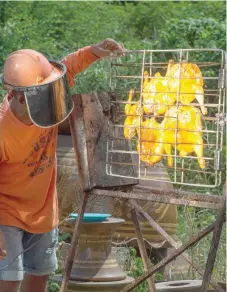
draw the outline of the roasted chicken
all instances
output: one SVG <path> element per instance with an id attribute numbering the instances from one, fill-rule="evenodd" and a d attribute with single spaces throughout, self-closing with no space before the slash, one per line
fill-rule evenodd
<path id="1" fill-rule="evenodd" d="M 138 101 L 136 104 L 131 104 L 134 95 L 134 91 L 132 88 L 129 93 L 128 102 L 125 107 L 125 115 L 127 116 L 124 122 L 124 135 L 126 139 L 132 139 L 136 134 L 136 126 L 138 125 L 140 117 L 139 115 L 140 113 L 140 105 Z"/>
<path id="2" fill-rule="evenodd" d="M 166 152 L 168 166 L 173 168 L 173 156 L 172 149 L 178 152 L 180 157 L 185 157 L 190 154 L 195 153 L 197 157 L 199 165 L 203 170 L 205 167 L 205 161 L 203 157 L 203 147 L 202 128 L 201 113 L 199 109 L 190 105 L 196 98 L 199 103 L 202 113 L 207 115 L 207 110 L 204 106 L 204 97 L 202 73 L 196 64 L 185 62 L 186 63 L 176 64 L 170 59 L 165 77 L 163 77 L 158 71 L 152 78 L 146 70 L 144 73 L 144 77 L 142 94 L 143 104 L 142 109 L 139 102 L 133 105 L 134 90 L 131 89 L 129 93 L 128 102 L 125 107 L 124 135 L 126 139 L 131 139 L 137 135 L 137 150 L 140 154 L 140 159 L 150 165 L 152 165 L 160 161 Z M 163 121 L 159 123 L 156 118 L 161 115 L 165 115 Z M 146 115 L 151 114 L 155 117 L 149 118 L 143 115 L 143 111 Z M 179 102 L 181 105 L 174 105 Z"/>
<path id="3" fill-rule="evenodd" d="M 179 156 L 184 157 L 194 152 L 197 156 L 199 165 L 203 170 L 205 167 L 205 161 L 203 157 L 203 150 L 202 127 L 201 114 L 199 110 L 195 107 L 191 106 L 180 106 L 178 109 L 175 105 L 167 111 L 164 119 L 162 125 L 164 133 L 163 137 L 164 147 L 165 151 L 169 158 L 167 158 L 169 167 L 172 167 L 173 163 L 172 154 L 171 150 L 173 145 L 176 145 L 179 152 Z"/>
<path id="4" fill-rule="evenodd" d="M 155 77 L 150 78 L 148 73 L 146 70 L 144 73 L 143 92 L 142 91 L 143 102 L 143 108 L 145 113 L 148 114 L 154 114 L 155 116 L 165 114 L 167 107 L 174 104 L 176 100 L 176 94 L 170 93 L 169 90 L 168 78 L 163 77 L 158 71 L 154 76 Z"/>
<path id="5" fill-rule="evenodd" d="M 137 150 L 140 154 L 140 159 L 150 165 L 152 165 L 158 162 L 162 159 L 162 155 L 164 154 L 164 149 L 162 139 L 163 141 L 163 131 L 160 126 L 161 125 L 157 122 L 156 122 L 154 118 L 150 118 L 141 123 L 141 128 L 137 127 L 137 134 L 139 138 L 139 140 L 137 144 Z"/>
<path id="6" fill-rule="evenodd" d="M 199 68 L 196 64 L 186 62 L 181 64 L 174 64 L 173 60 L 170 60 L 169 64 L 167 69 L 166 78 L 168 78 L 169 92 L 176 94 L 176 100 L 180 101 L 183 105 L 189 105 L 192 101 L 196 99 L 200 105 L 202 113 L 205 115 L 207 114 L 207 110 L 204 106 L 204 98 L 203 81 L 202 74 Z M 178 94 L 179 91 L 179 96 Z"/>

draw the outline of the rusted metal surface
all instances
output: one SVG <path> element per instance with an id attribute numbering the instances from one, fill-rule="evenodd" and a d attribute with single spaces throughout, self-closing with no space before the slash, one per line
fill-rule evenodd
<path id="1" fill-rule="evenodd" d="M 93 189 L 90 194 L 97 195 L 108 196 L 112 197 L 116 197 L 124 199 L 131 199 L 144 200 L 163 203 L 168 204 L 182 205 L 187 206 L 204 208 L 211 209 L 219 209 L 223 201 L 223 197 L 221 196 L 198 194 L 187 192 L 183 192 L 172 190 L 174 191 L 169 192 L 165 190 L 156 190 L 144 188 L 140 188 L 134 187 L 133 191 L 131 192 L 113 191 L 111 190 Z"/>
<path id="2" fill-rule="evenodd" d="M 72 137 L 77 164 L 78 168 L 78 172 L 80 176 L 81 184 L 83 185 L 84 189 L 84 190 L 88 190 L 92 188 L 94 186 L 91 181 L 88 157 L 87 141 L 85 133 L 85 126 L 83 113 L 82 108 L 82 100 L 80 94 L 74 101 L 74 108 L 73 112 L 70 116 L 69 120 L 71 129 Z"/>
<path id="3" fill-rule="evenodd" d="M 77 167 L 78 167 L 78 172 L 82 186 L 85 191 L 88 191 L 95 187 L 106 188 L 112 188 L 121 186 L 134 185 L 138 182 L 136 179 L 121 178 L 108 176 L 106 173 L 105 165 L 106 157 L 106 148 L 109 117 L 104 114 L 103 108 L 96 94 L 73 95 L 74 109 L 70 117 L 71 134 L 75 151 Z M 125 169 L 124 173 L 126 176 L 132 174 L 134 171 L 134 167 L 132 166 Z M 118 145 L 122 150 L 128 150 L 128 143 L 125 142 Z M 130 163 L 131 159 L 128 155 L 124 157 L 123 161 Z"/>
<path id="4" fill-rule="evenodd" d="M 215 224 L 215 228 L 214 230 L 210 248 L 207 260 L 205 272 L 204 274 L 202 287 L 201 292 L 206 292 L 209 286 L 214 265 L 219 244 L 223 225 L 225 221 L 226 203 L 226 184 L 225 187 L 225 191 L 224 189 L 225 199 L 222 206 L 219 211 L 217 217 Z"/>
<path id="5" fill-rule="evenodd" d="M 127 286 L 119 292 L 127 292 L 132 291 L 139 285 L 144 281 L 151 276 L 156 272 L 169 263 L 186 250 L 197 243 L 200 240 L 214 230 L 215 226 L 215 222 L 206 228 L 201 231 L 198 236 L 193 236 L 189 242 L 174 251 L 172 254 L 161 261 L 156 265 L 150 269 L 146 272 L 145 272 L 143 276 L 139 277 L 131 284 Z"/>
<path id="6" fill-rule="evenodd" d="M 156 229 L 175 249 L 179 248 L 180 245 L 170 236 L 168 234 L 159 224 L 137 204 L 134 200 L 130 200 L 131 206 L 135 208 L 142 216 L 144 216 L 154 229 Z M 203 278 L 204 272 L 204 270 L 191 261 L 189 257 L 184 254 L 182 254 L 182 256 Z M 210 283 L 217 291 L 221 292 L 225 292 L 220 285 L 219 285 L 215 282 L 211 280 Z"/>
<path id="7" fill-rule="evenodd" d="M 140 252 L 141 257 L 143 262 L 145 272 L 146 270 L 147 272 L 150 266 L 148 257 L 145 245 L 141 231 L 137 214 L 137 211 L 134 209 L 132 209 L 131 213 L 131 217 L 134 224 L 138 245 Z M 149 290 L 151 292 L 156 292 L 156 290 L 154 281 L 155 280 L 151 277 L 147 279 Z M 131 201 L 130 202 L 131 204 Z"/>
<path id="8" fill-rule="evenodd" d="M 78 218 L 75 225 L 72 238 L 71 245 L 67 259 L 64 272 L 63 279 L 61 287 L 60 292 L 66 292 L 73 264 L 73 262 L 76 252 L 79 236 L 80 236 L 81 224 L 85 209 L 89 194 L 86 192 L 85 191 L 83 201 L 81 205 L 81 208 L 78 214 Z"/>
<path id="9" fill-rule="evenodd" d="M 138 212 L 149 222 L 151 226 L 157 230 L 173 247 L 177 248 L 180 246 L 171 238 L 173 237 L 169 236 L 167 232 L 154 220 L 137 204 L 135 200 L 129 200 L 131 206 Z"/>

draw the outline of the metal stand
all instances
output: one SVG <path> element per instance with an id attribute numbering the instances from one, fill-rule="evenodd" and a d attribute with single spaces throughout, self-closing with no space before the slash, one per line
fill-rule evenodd
<path id="1" fill-rule="evenodd" d="M 131 214 L 134 225 L 145 270 L 144 276 L 140 277 L 120 292 L 126 292 L 131 291 L 144 281 L 148 279 L 149 290 L 152 292 L 156 291 L 154 283 L 151 277 L 157 271 L 163 267 L 211 232 L 214 231 L 212 243 L 207 262 L 206 270 L 204 275 L 202 292 L 206 292 L 210 281 L 223 224 L 225 221 L 225 206 L 226 202 L 225 197 L 198 194 L 187 192 L 174 191 L 168 192 L 160 190 L 142 188 L 136 187 L 130 192 L 108 190 L 95 187 L 95 175 L 90 177 L 90 173 L 95 167 L 94 160 L 90 161 L 91 157 L 87 150 L 86 133 L 85 123 L 81 111 L 83 107 L 82 98 L 75 105 L 74 111 L 77 115 L 77 122 L 70 117 L 71 134 L 72 134 L 79 175 L 83 184 L 85 192 L 84 198 L 79 213 L 79 217 L 76 223 L 73 234 L 72 242 L 68 258 L 67 259 L 65 271 L 60 292 L 66 292 L 69 279 L 76 250 L 76 244 L 80 234 L 80 228 L 88 197 L 88 193 L 94 195 L 116 197 L 128 200 L 133 209 Z M 219 210 L 216 222 L 212 224 L 200 232 L 200 234 L 194 237 L 186 244 L 179 247 L 177 243 L 145 212 L 140 207 L 134 200 L 135 199 L 172 204 L 193 206 Z M 176 249 L 172 254 L 164 259 L 151 269 L 149 266 L 149 261 L 144 244 L 137 216 L 138 211 L 150 224 L 165 237 L 168 242 Z M 202 276 L 203 272 L 201 268 L 194 265 L 188 257 L 184 257 Z M 219 292 L 225 292 L 216 282 L 211 281 L 211 285 Z M 90 151 L 91 156 L 93 151 Z"/>

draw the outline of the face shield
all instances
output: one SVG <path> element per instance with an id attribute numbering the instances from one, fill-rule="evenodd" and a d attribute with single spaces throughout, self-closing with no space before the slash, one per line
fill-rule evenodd
<path id="1" fill-rule="evenodd" d="M 11 85 L 3 81 L 6 88 L 18 92 L 24 93 L 25 98 L 30 118 L 34 124 L 40 127 L 44 128 L 51 127 L 58 124 L 62 122 L 69 116 L 73 109 L 73 105 L 66 75 L 66 66 L 61 63 L 53 61 L 49 61 L 53 66 L 53 67 L 58 69 L 60 73 L 56 78 L 46 82 L 44 81 L 43 83 L 31 86 L 24 87 L 16 86 Z"/>

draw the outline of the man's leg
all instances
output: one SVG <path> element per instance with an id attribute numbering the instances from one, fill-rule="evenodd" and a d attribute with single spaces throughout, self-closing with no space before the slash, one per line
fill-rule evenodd
<path id="1" fill-rule="evenodd" d="M 3 292 L 18 292 L 18 291 L 20 285 L 20 281 L 0 281 L 0 291 Z"/>
<path id="2" fill-rule="evenodd" d="M 0 226 L 0 228 L 4 235 L 5 239 L 5 244 L 7 255 L 5 259 L 0 261 L 0 292 L 17 292 L 19 288 L 21 280 L 23 279 L 24 272 L 23 271 L 23 265 L 22 258 L 23 248 L 22 244 L 23 230 L 16 227 L 6 226 Z"/>
<path id="3" fill-rule="evenodd" d="M 40 291 L 44 292 L 44 291 L 46 292 L 47 283 L 49 275 L 41 276 L 37 276 L 26 274 L 25 275 L 24 279 L 22 282 L 20 292 L 42 292 Z M 31 289 L 32 286 L 32 291 Z"/>
<path id="4" fill-rule="evenodd" d="M 24 255 L 24 268 L 26 275 L 22 283 L 21 288 L 21 292 L 46 292 L 47 281 L 48 279 L 48 275 L 55 271 L 57 268 L 57 262 L 56 251 L 58 240 L 58 231 L 59 230 L 55 229 L 50 232 L 41 234 L 33 234 L 26 232 L 24 233 L 23 242 L 23 246 L 25 251 Z M 29 250 L 25 250 L 30 246 L 32 246 Z"/>

